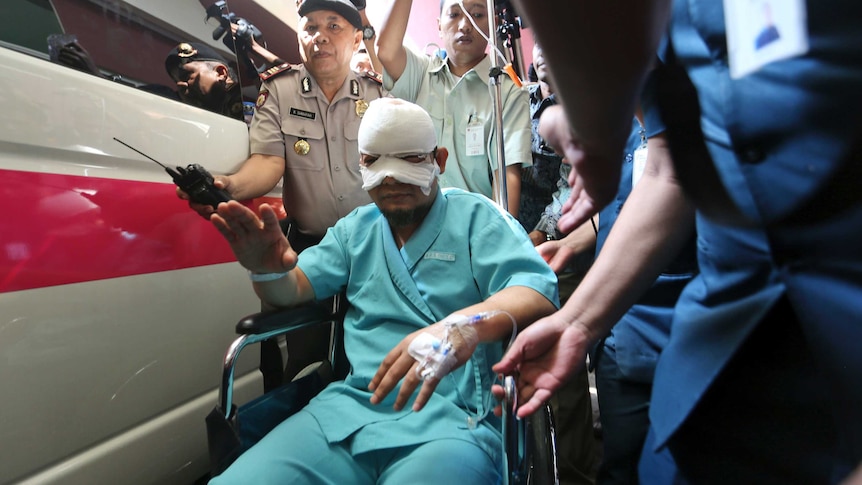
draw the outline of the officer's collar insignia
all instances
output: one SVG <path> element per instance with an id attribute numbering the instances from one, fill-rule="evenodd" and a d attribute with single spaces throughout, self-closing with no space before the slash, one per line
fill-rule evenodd
<path id="1" fill-rule="evenodd" d="M 302 79 L 301 83 L 302 87 L 302 93 L 307 93 L 311 92 L 311 87 L 310 78 L 307 76 Z"/>
<path id="2" fill-rule="evenodd" d="M 364 77 L 382 85 L 383 83 L 383 78 L 382 74 L 372 70 L 369 70 L 364 72 Z"/>
<path id="3" fill-rule="evenodd" d="M 182 43 L 177 46 L 178 53 L 177 51 L 177 56 L 181 58 L 189 58 L 194 56 L 198 54 L 198 52 L 193 46 L 188 43 Z"/>
<path id="4" fill-rule="evenodd" d="M 350 83 L 350 91 L 352 96 L 358 96 L 359 94 L 359 84 L 357 80 L 351 78 Z"/>
<path id="5" fill-rule="evenodd" d="M 284 63 L 279 65 L 271 67 L 264 71 L 259 74 L 260 80 L 265 81 L 273 77 L 282 73 L 291 71 L 294 69 L 292 65 L 288 63 Z"/>

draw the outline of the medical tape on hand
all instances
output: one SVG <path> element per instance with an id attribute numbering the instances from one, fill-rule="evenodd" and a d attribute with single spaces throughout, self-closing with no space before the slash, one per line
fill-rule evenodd
<path id="1" fill-rule="evenodd" d="M 473 347 L 478 344 L 478 334 L 472 325 L 483 318 L 480 316 L 451 315 L 441 322 L 445 324 L 443 337 L 439 338 L 427 332 L 420 333 L 408 346 L 408 352 L 419 364 L 416 370 L 417 375 L 421 381 L 430 378 L 439 380 L 450 372 L 457 364 L 456 348 Z"/>

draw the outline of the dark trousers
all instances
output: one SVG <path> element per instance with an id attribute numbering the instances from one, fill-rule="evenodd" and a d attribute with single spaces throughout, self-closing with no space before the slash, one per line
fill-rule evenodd
<path id="1" fill-rule="evenodd" d="M 592 485 L 595 481 L 595 472 L 597 465 L 596 441 L 593 428 L 593 416 L 587 371 L 585 367 L 552 396 L 550 403 L 554 412 L 557 434 L 556 438 L 559 472 L 561 485 Z M 569 297 L 580 282 L 586 269 L 582 271 L 565 273 L 558 275 L 560 297 L 562 303 Z"/>
<path id="2" fill-rule="evenodd" d="M 835 483 L 852 469 L 855 463 L 842 463 L 839 458 L 841 447 L 837 439 L 838 425 L 831 410 L 832 397 L 829 388 L 829 377 L 818 369 L 796 317 L 786 299 L 781 299 L 740 348 L 668 444 L 682 475 L 692 483 L 705 484 L 812 484 Z"/>
<path id="3" fill-rule="evenodd" d="M 603 446 L 602 459 L 596 482 L 601 485 L 612 484 L 625 485 L 638 483 L 637 476 L 637 467 L 649 427 L 649 406 L 652 388 L 652 384 L 647 382 L 637 382 L 626 378 L 619 369 L 614 345 L 605 345 L 601 351 L 597 353 L 596 372 L 596 383 L 601 414 Z"/>

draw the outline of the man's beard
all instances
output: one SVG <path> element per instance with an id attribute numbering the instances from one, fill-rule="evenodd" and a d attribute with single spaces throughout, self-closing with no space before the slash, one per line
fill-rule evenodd
<path id="1" fill-rule="evenodd" d="M 415 207 L 411 209 L 399 209 L 392 211 L 381 211 L 389 223 L 393 228 L 405 227 L 417 224 L 422 221 L 429 211 L 431 206 L 429 204 Z"/>

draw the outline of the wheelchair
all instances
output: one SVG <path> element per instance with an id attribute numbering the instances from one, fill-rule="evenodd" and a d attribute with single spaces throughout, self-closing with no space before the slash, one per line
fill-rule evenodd
<path id="1" fill-rule="evenodd" d="M 350 368 L 342 344 L 342 322 L 346 306 L 340 296 L 322 303 L 316 302 L 293 308 L 259 312 L 243 318 L 236 325 L 237 337 L 228 348 L 223 361 L 222 378 L 218 403 L 206 419 L 208 442 L 212 477 L 220 474 L 238 457 L 282 421 L 299 410 L 331 381 L 345 378 Z M 289 338 L 291 332 L 314 325 L 330 325 L 329 359 L 308 373 L 302 373 L 291 382 L 282 384 L 239 408 L 233 402 L 233 390 L 235 366 L 240 353 L 245 347 L 282 336 Z M 505 397 L 502 403 L 503 419 L 503 444 L 505 455 L 504 483 L 511 485 L 557 485 L 559 481 L 556 458 L 554 416 L 549 404 L 526 419 L 516 420 L 517 405 L 514 379 L 506 376 L 504 384 Z"/>

